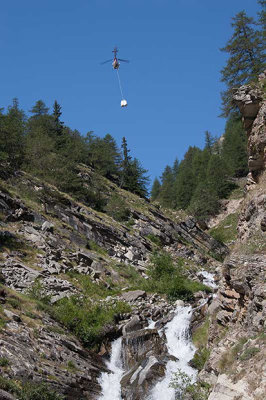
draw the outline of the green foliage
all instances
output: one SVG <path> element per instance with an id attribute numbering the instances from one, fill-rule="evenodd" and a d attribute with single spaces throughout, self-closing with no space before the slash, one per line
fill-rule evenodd
<path id="1" fill-rule="evenodd" d="M 117 221 L 122 222 L 128 221 L 128 220 L 130 216 L 130 210 L 127 206 L 125 201 L 117 194 L 113 194 L 115 195 L 112 195 L 107 204 L 105 208 L 106 213 L 112 217 Z"/>
<path id="2" fill-rule="evenodd" d="M 57 393 L 50 388 L 49 388 L 47 384 L 43 383 L 36 383 L 31 381 L 25 382 L 27 383 L 17 382 L 0 376 L 0 388 L 15 395 L 20 400 L 63 400 L 66 398 L 62 395 Z"/>
<path id="3" fill-rule="evenodd" d="M 231 24 L 234 30 L 232 36 L 221 50 L 229 55 L 226 66 L 222 69 L 221 74 L 222 76 L 221 81 L 225 83 L 227 87 L 226 91 L 222 93 L 223 107 L 223 115 L 228 116 L 230 112 L 234 107 L 232 103 L 232 93 L 233 89 L 246 83 L 253 79 L 256 79 L 259 73 L 262 72 L 265 67 L 263 53 L 265 42 L 264 42 L 260 31 L 256 28 L 256 24 L 253 18 L 247 16 L 245 11 L 241 11 L 232 18 L 233 22 Z"/>
<path id="4" fill-rule="evenodd" d="M 168 253 L 162 251 L 160 252 L 155 252 L 151 258 L 151 265 L 148 272 L 150 278 L 143 282 L 142 287 L 145 290 L 152 292 L 156 292 L 160 294 L 166 294 L 169 300 L 183 299 L 188 301 L 194 298 L 192 294 L 200 290 L 204 290 L 210 293 L 210 289 L 204 285 L 186 278 L 182 270 L 182 262 L 178 266 L 174 264 L 171 257 Z"/>
<path id="5" fill-rule="evenodd" d="M 232 176 L 240 177 L 246 175 L 248 171 L 247 154 L 247 136 L 244 129 L 240 113 L 236 112 L 231 112 L 226 124 L 223 144 L 222 149 L 222 156 L 225 163 L 227 167 L 228 173 Z"/>
<path id="6" fill-rule="evenodd" d="M 161 177 L 162 184 L 160 188 L 159 196 L 158 198 L 160 202 L 164 207 L 173 208 L 174 202 L 174 176 L 173 171 L 171 167 L 167 165 L 165 168 L 163 173 Z"/>
<path id="7" fill-rule="evenodd" d="M 213 238 L 221 243 L 225 243 L 225 244 L 230 242 L 236 240 L 237 236 L 237 226 L 239 217 L 239 213 L 234 213 L 229 215 L 223 220 L 215 227 L 210 229 L 208 232 Z"/>
<path id="8" fill-rule="evenodd" d="M 44 383 L 39 384 L 30 382 L 26 382 L 28 383 L 24 384 L 19 395 L 19 400 L 63 400 L 65 397 L 60 394 L 57 393 L 51 389 Z"/>
<path id="9" fill-rule="evenodd" d="M 218 197 L 215 192 L 210 186 L 206 186 L 206 183 L 200 183 L 197 187 L 194 193 L 188 208 L 188 211 L 200 221 L 205 220 L 209 217 L 216 214 L 220 207 Z"/>
<path id="10" fill-rule="evenodd" d="M 137 158 L 132 159 L 132 158 L 129 154 L 130 151 L 127 146 L 127 142 L 124 136 L 122 142 L 122 156 L 121 171 L 120 186 L 125 189 L 130 191 L 142 197 L 146 197 L 148 195 L 148 191 L 147 186 L 149 182 L 149 177 L 146 175 L 148 171 L 142 167 L 140 162 Z"/>
<path id="11" fill-rule="evenodd" d="M 107 250 L 99 245 L 94 241 L 93 240 L 89 240 L 88 245 L 88 247 L 89 249 L 94 251 L 100 254 L 105 255 L 107 254 Z"/>
<path id="12" fill-rule="evenodd" d="M 162 244 L 161 240 L 159 236 L 156 236 L 152 234 L 149 234 L 145 237 L 148 239 L 153 242 L 156 246 L 161 247 L 162 245 Z"/>
<path id="13" fill-rule="evenodd" d="M 0 367 L 4 367 L 8 365 L 9 365 L 9 360 L 8 359 L 4 357 L 0 357 Z"/>
<path id="14" fill-rule="evenodd" d="M 209 393 L 210 385 L 204 382 L 200 382 L 192 383 L 191 377 L 180 369 L 178 369 L 173 375 L 169 386 L 175 389 L 175 400 L 183 400 L 188 395 L 191 400 L 207 400 Z"/>
<path id="15" fill-rule="evenodd" d="M 20 167 L 22 164 L 24 156 L 24 145 L 25 123 L 25 115 L 23 111 L 19 107 L 18 99 L 14 98 L 11 106 L 9 106 L 6 114 L 3 114 L 2 109 L 0 109 L 0 162 L 5 162 L 13 168 L 15 169 Z"/>
<path id="16" fill-rule="evenodd" d="M 200 347 L 195 353 L 192 360 L 191 361 L 191 366 L 194 368 L 198 369 L 199 371 L 203 369 L 205 364 L 208 359 L 210 354 L 210 350 L 205 347 Z"/>
<path id="17" fill-rule="evenodd" d="M 34 283 L 28 290 L 27 295 L 31 298 L 40 302 L 45 305 L 49 305 L 50 303 L 50 296 L 49 296 L 45 294 L 43 286 L 40 280 L 38 279 L 36 279 Z"/>
<path id="18" fill-rule="evenodd" d="M 244 351 L 239 358 L 242 361 L 246 361 L 250 359 L 256 354 L 261 351 L 260 350 L 260 349 L 255 347 L 251 347 L 244 350 Z"/>
<path id="19" fill-rule="evenodd" d="M 59 301 L 53 306 L 52 313 L 53 317 L 71 331 L 82 341 L 84 345 L 90 347 L 98 345 L 101 343 L 104 333 L 104 327 L 109 324 L 113 323 L 115 316 L 120 313 L 127 312 L 130 310 L 129 305 L 118 301 L 115 305 L 102 304 L 102 305 L 92 303 L 90 299 L 86 297 L 82 299 L 73 296 L 70 298 L 65 298 Z"/>
<path id="20" fill-rule="evenodd" d="M 155 179 L 152 186 L 151 193 L 151 200 L 154 201 L 158 198 L 160 191 L 161 185 L 159 180 L 157 179 L 159 178 L 155 178 Z"/>

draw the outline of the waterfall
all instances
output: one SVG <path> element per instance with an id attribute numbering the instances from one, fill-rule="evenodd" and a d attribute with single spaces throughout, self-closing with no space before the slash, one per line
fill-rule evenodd
<path id="1" fill-rule="evenodd" d="M 120 338 L 112 342 L 111 355 L 110 361 L 107 362 L 107 366 L 111 373 L 102 373 L 99 379 L 99 382 L 102 388 L 102 394 L 99 400 L 121 400 L 121 388 L 120 381 L 123 375 L 124 371 L 122 367 L 122 358 L 121 354 L 122 344 L 122 339 Z"/>
<path id="2" fill-rule="evenodd" d="M 168 387 L 171 381 L 174 373 L 180 370 L 185 373 L 190 377 L 193 383 L 196 379 L 197 372 L 187 364 L 193 357 L 196 349 L 195 348 L 191 341 L 189 330 L 190 321 L 192 314 L 192 310 L 191 305 L 187 307 L 179 307 L 177 308 L 175 317 L 166 326 L 165 332 L 167 340 L 167 345 L 169 353 L 177 358 L 177 361 L 168 361 L 166 368 L 166 373 L 164 379 L 156 384 L 152 390 L 148 400 L 175 400 L 175 389 Z"/>
<path id="3" fill-rule="evenodd" d="M 174 318 L 169 322 L 166 325 L 159 333 L 164 332 L 166 336 L 166 343 L 169 354 L 174 356 L 178 359 L 175 361 L 171 360 L 167 362 L 165 376 L 163 379 L 154 386 L 146 400 L 175 400 L 176 396 L 176 390 L 168 386 L 174 377 L 174 373 L 179 371 L 183 372 L 190 377 L 192 383 L 196 382 L 197 371 L 188 365 L 189 361 L 193 358 L 196 349 L 191 340 L 189 328 L 193 310 L 191 306 L 187 306 L 183 307 L 179 306 L 176 310 Z M 99 379 L 99 382 L 102 388 L 102 396 L 97 400 L 122 400 L 121 393 L 121 387 L 120 382 L 124 373 L 122 362 L 122 339 L 120 338 L 113 342 L 111 352 L 111 357 L 109 362 L 107 362 L 107 366 L 111 373 L 102 373 Z M 200 271 L 199 273 L 203 278 L 203 282 L 210 287 L 217 288 L 212 275 L 206 271 Z M 156 322 L 149 320 L 147 329 L 153 329 Z M 205 298 L 199 307 L 202 307 L 207 301 Z"/>
<path id="4" fill-rule="evenodd" d="M 217 286 L 214 280 L 213 274 L 210 273 L 204 270 L 201 270 L 198 274 L 198 276 L 202 276 L 203 280 L 203 283 L 207 286 L 211 287 L 212 289 L 216 289 L 217 287 Z"/>

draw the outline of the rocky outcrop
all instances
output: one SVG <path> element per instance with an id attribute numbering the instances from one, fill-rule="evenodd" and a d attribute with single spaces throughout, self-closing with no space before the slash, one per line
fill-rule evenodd
<path id="1" fill-rule="evenodd" d="M 242 115 L 244 125 L 248 138 L 248 163 L 250 174 L 250 181 L 254 180 L 257 182 L 260 174 L 265 169 L 266 157 L 265 147 L 266 143 L 266 103 L 262 88 L 259 83 L 257 86 L 244 85 L 235 91 L 233 98 L 239 109 Z M 263 83 L 265 80 L 265 74 L 262 74 L 259 82 Z"/>
<path id="2" fill-rule="evenodd" d="M 48 317 L 20 312 L 14 314 L 6 308 L 3 292 L 0 300 L 4 309 L 7 320 L 5 326 L 1 328 L 0 335 L 0 360 L 9 360 L 6 366 L 1 364 L 0 369 L 0 374 L 2 378 L 19 380 L 24 381 L 47 382 L 56 392 L 63 393 L 68 400 L 87 398 L 96 400 L 99 396 L 101 389 L 98 383 L 98 377 L 101 371 L 106 371 L 105 365 L 100 357 L 85 349 L 74 337 L 65 334 L 61 327 Z M 6 395 L 6 399 L 13 398 Z M 42 318 L 41 324 L 38 318 Z"/>
<path id="3" fill-rule="evenodd" d="M 208 400 L 262 400 L 266 391 L 266 381 L 263 371 L 264 365 L 265 349 L 262 337 L 265 326 L 266 309 L 265 272 L 266 259 L 265 234 L 266 187 L 265 156 L 266 133 L 265 126 L 266 104 L 262 89 L 262 81 L 253 86 L 243 86 L 235 92 L 234 99 L 242 114 L 244 124 L 248 137 L 249 175 L 246 187 L 246 193 L 242 203 L 238 226 L 238 238 L 229 257 L 224 262 L 222 277 L 217 295 L 213 302 L 208 308 L 208 314 L 211 321 L 208 345 L 210 352 L 210 356 L 199 376 L 200 380 L 206 381 L 213 386 Z M 265 83 L 265 73 L 261 78 Z"/>

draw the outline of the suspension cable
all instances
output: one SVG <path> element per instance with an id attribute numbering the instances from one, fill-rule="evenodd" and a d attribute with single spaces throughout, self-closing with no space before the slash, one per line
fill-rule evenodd
<path id="1" fill-rule="evenodd" d="M 120 78 L 119 73 L 117 68 L 116 72 L 117 71 L 118 80 L 121 94 L 122 99 L 122 101 L 124 97 L 123 96 L 122 87 Z"/>

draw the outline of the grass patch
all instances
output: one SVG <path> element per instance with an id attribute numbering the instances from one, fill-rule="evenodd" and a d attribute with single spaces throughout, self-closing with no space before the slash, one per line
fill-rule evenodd
<path id="1" fill-rule="evenodd" d="M 148 270 L 149 279 L 146 280 L 142 283 L 141 288 L 149 292 L 154 292 L 167 295 L 168 299 L 172 301 L 179 299 L 188 301 L 193 299 L 193 294 L 198 291 L 202 290 L 203 291 L 211 292 L 211 289 L 201 283 L 189 279 L 184 275 L 182 259 L 180 260 L 179 265 L 175 265 L 171 257 L 168 253 L 162 251 L 160 252 L 155 252 L 151 258 L 151 264 Z"/>
<path id="2" fill-rule="evenodd" d="M 89 240 L 88 243 L 88 248 L 93 251 L 97 252 L 99 254 L 103 255 L 107 255 L 107 250 L 104 248 L 98 245 L 95 241 L 91 240 Z"/>
<path id="3" fill-rule="evenodd" d="M 239 358 L 242 361 L 246 361 L 250 359 L 256 354 L 260 351 L 260 349 L 255 347 L 251 347 L 244 350 L 244 351 Z"/>
<path id="4" fill-rule="evenodd" d="M 230 242 L 236 240 L 237 236 L 237 226 L 239 217 L 239 213 L 229 214 L 217 227 L 211 228 L 208 232 L 214 239 L 221 243 L 225 243 L 225 244 Z"/>
<path id="5" fill-rule="evenodd" d="M 114 322 L 117 314 L 129 312 L 130 308 L 126 303 L 118 302 L 114 305 L 103 304 L 101 305 L 93 303 L 89 298 L 85 297 L 82 299 L 73 296 L 70 298 L 65 298 L 56 303 L 51 310 L 52 316 L 76 335 L 83 343 L 86 347 L 93 347 L 99 345 L 103 339 L 105 326 Z"/>
<path id="6" fill-rule="evenodd" d="M 57 393 L 51 389 L 48 385 L 44 383 L 40 383 L 28 382 L 24 383 L 5 378 L 0 375 L 0 389 L 4 390 L 15 395 L 18 400 L 64 400 L 65 397 Z"/>
<path id="7" fill-rule="evenodd" d="M 219 361 L 219 369 L 221 373 L 223 373 L 231 369 L 232 366 L 234 362 L 239 356 L 242 351 L 244 345 L 247 341 L 248 339 L 244 337 L 239 340 L 237 344 L 227 351 L 223 353 Z"/>
<path id="8" fill-rule="evenodd" d="M 210 354 L 210 350 L 207 347 L 209 331 L 210 323 L 209 317 L 205 322 L 196 329 L 193 334 L 192 337 L 193 342 L 197 348 L 197 349 L 191 361 L 192 366 L 200 371 L 201 370 L 202 370 L 205 364 L 208 359 Z"/>
<path id="9" fill-rule="evenodd" d="M 5 366 L 9 365 L 9 360 L 8 359 L 4 357 L 0 357 L 0 367 L 7 367 Z"/>
<path id="10" fill-rule="evenodd" d="M 152 234 L 148 234 L 146 237 L 148 239 L 157 246 L 160 247 L 162 247 L 162 243 L 160 237 L 157 236 Z"/>

